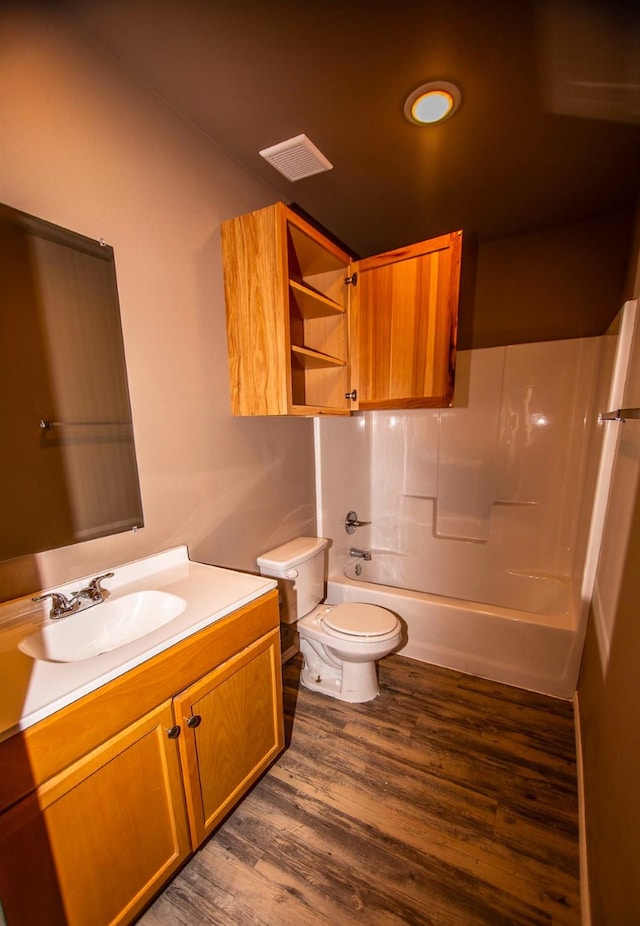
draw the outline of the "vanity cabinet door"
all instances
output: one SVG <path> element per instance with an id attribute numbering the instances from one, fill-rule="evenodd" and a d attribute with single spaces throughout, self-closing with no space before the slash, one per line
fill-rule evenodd
<path id="1" fill-rule="evenodd" d="M 37 791 L 0 817 L 0 897 L 7 924 L 45 923 L 49 926 L 62 922 L 71 926 L 97 926 L 130 922 L 190 853 L 177 741 L 169 739 L 166 731 L 173 726 L 172 702 L 168 701 L 41 786 Z"/>
<path id="2" fill-rule="evenodd" d="M 281 751 L 284 745 L 279 630 L 275 630 L 258 640 L 186 690 L 174 700 L 175 721 L 183 730 L 179 740 L 193 847 L 197 847 L 232 808 L 251 785 Z"/>

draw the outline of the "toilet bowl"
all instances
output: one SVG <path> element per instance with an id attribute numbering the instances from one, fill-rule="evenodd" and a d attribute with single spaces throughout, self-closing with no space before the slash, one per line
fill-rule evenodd
<path id="1" fill-rule="evenodd" d="M 306 687 L 351 703 L 360 703 L 374 699 L 379 694 L 376 661 L 391 653 L 401 643 L 401 624 L 394 614 L 382 608 L 371 604 L 352 603 L 333 606 L 321 605 L 299 621 L 300 648 L 304 658 L 304 665 L 301 675 L 302 684 Z"/>
<path id="2" fill-rule="evenodd" d="M 278 578 L 281 593 L 283 621 L 296 624 L 304 662 L 300 681 L 306 688 L 355 704 L 371 700 L 379 693 L 376 662 L 396 649 L 401 643 L 402 627 L 397 617 L 389 611 L 376 605 L 357 603 L 335 605 L 321 604 L 325 593 L 327 539 L 301 537 L 262 555 L 257 560 L 261 574 Z"/>

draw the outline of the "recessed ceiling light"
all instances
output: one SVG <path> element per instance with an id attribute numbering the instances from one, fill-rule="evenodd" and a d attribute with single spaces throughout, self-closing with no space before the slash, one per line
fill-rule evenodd
<path id="1" fill-rule="evenodd" d="M 407 99 L 404 106 L 404 114 L 411 123 L 419 125 L 438 123 L 450 117 L 458 108 L 461 101 L 461 93 L 457 86 L 447 81 L 433 81 L 422 85 L 412 92 Z"/>

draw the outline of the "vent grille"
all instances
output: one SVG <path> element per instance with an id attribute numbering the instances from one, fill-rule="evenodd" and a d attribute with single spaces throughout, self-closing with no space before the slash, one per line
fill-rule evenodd
<path id="1" fill-rule="evenodd" d="M 312 175 L 332 169 L 333 165 L 305 135 L 302 134 L 260 151 L 259 154 L 290 181 L 296 181 Z"/>

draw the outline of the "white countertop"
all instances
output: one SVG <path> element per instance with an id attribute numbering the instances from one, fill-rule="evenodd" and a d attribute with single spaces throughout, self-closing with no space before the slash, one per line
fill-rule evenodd
<path id="1" fill-rule="evenodd" d="M 0 741 L 14 733 L 30 726 L 248 603 L 277 586 L 275 580 L 189 561 L 186 547 L 179 547 L 112 569 L 115 577 L 104 581 L 103 586 L 109 593 L 107 600 L 148 589 L 165 591 L 183 598 L 187 605 L 184 611 L 170 622 L 138 639 L 116 649 L 82 661 L 66 663 L 32 659 L 18 648 L 19 642 L 28 634 L 51 622 L 48 616 L 50 601 L 34 604 L 29 596 L 0 605 Z M 74 590 L 87 584 L 92 577 L 87 575 L 55 589 L 68 595 Z"/>

